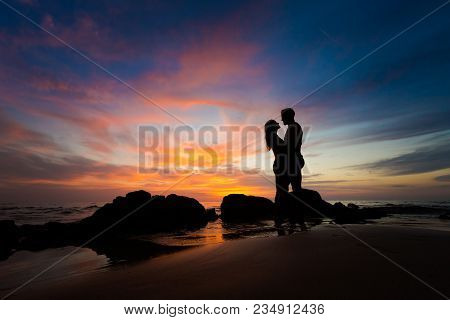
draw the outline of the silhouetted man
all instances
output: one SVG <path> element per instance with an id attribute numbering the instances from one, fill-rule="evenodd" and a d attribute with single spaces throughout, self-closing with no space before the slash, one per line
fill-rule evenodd
<path id="1" fill-rule="evenodd" d="M 292 187 L 293 191 L 297 192 L 301 190 L 301 183 L 302 179 L 301 170 L 304 165 L 304 161 L 303 157 L 301 153 L 301 149 L 303 133 L 301 126 L 294 119 L 295 115 L 295 111 L 291 108 L 286 108 L 281 111 L 281 115 L 283 124 L 288 126 L 285 136 L 284 141 L 286 145 L 287 149 L 287 178 Z"/>

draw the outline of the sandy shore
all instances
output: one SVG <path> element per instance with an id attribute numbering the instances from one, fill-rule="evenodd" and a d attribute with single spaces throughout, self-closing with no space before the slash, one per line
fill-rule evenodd
<path id="1" fill-rule="evenodd" d="M 16 299 L 441 299 L 440 295 L 335 226 L 323 226 L 307 232 L 281 237 L 239 240 L 195 248 L 141 262 L 137 264 L 113 267 L 103 272 L 50 281 L 35 281 L 9 298 Z M 448 252 L 450 241 L 450 232 L 416 228 L 366 225 L 354 225 L 345 227 L 372 246 L 444 294 L 450 297 L 450 256 Z"/>

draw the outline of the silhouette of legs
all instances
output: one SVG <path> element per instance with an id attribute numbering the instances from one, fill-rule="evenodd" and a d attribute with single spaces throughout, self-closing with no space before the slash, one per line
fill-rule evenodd
<path id="1" fill-rule="evenodd" d="M 289 175 L 289 183 L 291 184 L 293 192 L 300 192 L 301 190 L 301 189 L 302 176 L 301 171 L 297 173 L 292 175 Z"/>
<path id="2" fill-rule="evenodd" d="M 294 159 L 292 156 L 289 160 L 288 165 L 288 177 L 289 183 L 292 187 L 292 191 L 297 192 L 301 192 L 302 175 L 301 171 L 303 166 L 304 166 L 304 161 L 302 156 L 300 156 L 296 155 Z"/>
<path id="3" fill-rule="evenodd" d="M 274 219 L 275 227 L 277 231 L 278 236 L 284 236 L 286 234 L 284 229 L 283 226 L 283 219 L 279 214 L 277 215 L 276 215 Z"/>
<path id="4" fill-rule="evenodd" d="M 276 190 L 275 203 L 278 209 L 278 210 L 282 210 L 286 203 L 286 199 L 288 195 L 287 193 L 289 189 L 289 178 L 286 174 L 275 175 L 276 181 Z"/>

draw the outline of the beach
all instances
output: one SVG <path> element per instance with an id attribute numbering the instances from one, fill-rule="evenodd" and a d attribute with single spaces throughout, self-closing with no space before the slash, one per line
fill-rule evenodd
<path id="1" fill-rule="evenodd" d="M 330 224 L 317 227 L 309 231 L 284 236 L 236 240 L 190 248 L 139 262 L 113 266 L 94 273 L 87 272 L 67 277 L 62 276 L 37 279 L 10 296 L 9 299 L 440 299 L 450 295 L 450 257 L 448 253 L 450 235 L 449 231 L 412 227 L 367 224 L 338 226 Z M 0 292 L 3 296 L 12 290 L 8 289 Z"/>

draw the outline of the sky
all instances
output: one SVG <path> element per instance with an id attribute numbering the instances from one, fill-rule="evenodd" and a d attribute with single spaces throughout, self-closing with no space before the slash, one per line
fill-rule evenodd
<path id="1" fill-rule="evenodd" d="M 261 128 L 268 119 L 279 119 L 279 110 L 293 105 L 297 119 L 306 132 L 302 150 L 306 161 L 302 186 L 319 191 L 325 199 L 450 200 L 450 4 L 421 19 L 445 2 L 443 1 L 43 1 L 43 0 L 0 1 L 0 202 L 78 202 L 79 201 L 109 201 L 116 196 L 141 188 L 154 194 L 173 193 L 194 197 L 205 204 L 219 204 L 223 196 L 234 192 L 274 198 L 270 161 L 274 160 L 264 147 L 262 136 L 256 134 L 253 142 L 245 135 L 246 128 Z M 195 137 L 200 136 L 203 129 L 219 132 L 217 140 L 206 139 L 202 146 L 197 137 L 189 141 L 175 139 L 173 144 L 157 146 L 163 160 L 149 170 L 139 170 L 139 127 L 169 127 L 169 132 L 159 131 L 162 141 L 165 135 L 172 139 L 175 128 L 189 124 Z M 180 142 L 183 162 L 190 151 L 195 159 L 202 155 L 207 165 L 184 170 L 162 170 L 162 166 L 171 167 L 177 160 L 176 141 Z M 237 128 L 232 136 L 224 135 L 224 128 Z"/>

